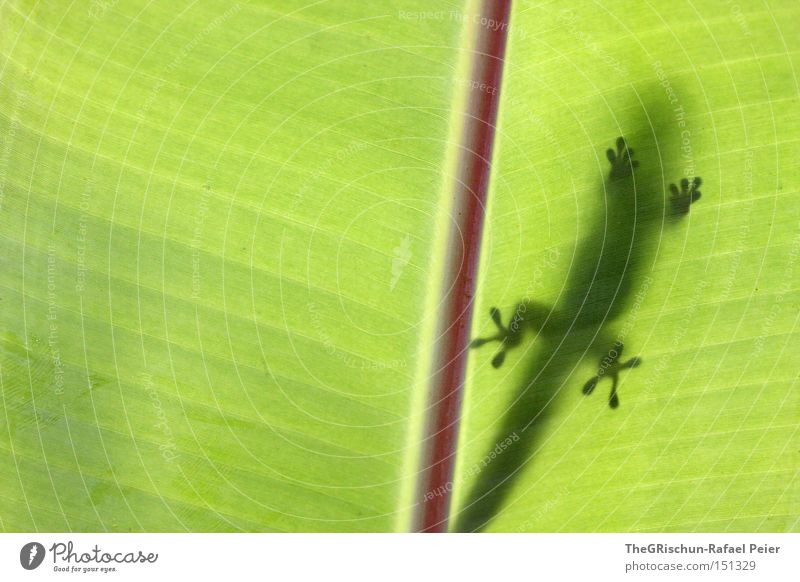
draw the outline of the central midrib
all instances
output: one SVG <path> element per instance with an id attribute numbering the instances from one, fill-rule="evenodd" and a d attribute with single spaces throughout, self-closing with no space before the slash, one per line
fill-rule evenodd
<path id="1" fill-rule="evenodd" d="M 468 345 L 477 270 L 488 188 L 502 73 L 510 12 L 511 0 L 482 0 L 477 13 L 472 16 L 475 27 L 470 78 L 463 88 L 469 92 L 459 148 L 460 152 L 452 192 L 454 197 L 446 248 L 441 315 L 436 332 L 437 343 L 430 377 L 428 411 L 416 497 L 415 530 L 423 532 L 443 532 L 447 530 Z"/>

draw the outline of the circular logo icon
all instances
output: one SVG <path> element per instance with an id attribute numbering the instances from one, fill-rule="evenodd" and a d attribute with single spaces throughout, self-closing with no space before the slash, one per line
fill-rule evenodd
<path id="1" fill-rule="evenodd" d="M 32 570 L 38 567 L 43 561 L 45 557 L 45 549 L 43 545 L 37 542 L 30 542 L 23 546 L 20 552 L 20 562 L 23 568 L 27 570 Z"/>

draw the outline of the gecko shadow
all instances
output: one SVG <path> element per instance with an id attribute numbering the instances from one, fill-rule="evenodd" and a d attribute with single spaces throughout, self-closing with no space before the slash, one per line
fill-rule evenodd
<path id="1" fill-rule="evenodd" d="M 686 215 L 692 203 L 700 197 L 701 178 L 681 180 L 667 188 L 663 168 L 676 167 L 681 156 L 675 121 L 668 106 L 639 103 L 633 131 L 617 139 L 614 147 L 606 152 L 610 168 L 597 197 L 602 204 L 590 219 L 588 236 L 579 241 L 560 300 L 553 308 L 531 301 L 520 303 L 505 327 L 498 309 L 493 307 L 490 314 L 497 328 L 497 335 L 473 340 L 472 348 L 499 341 L 500 346 L 491 363 L 496 369 L 502 365 L 509 350 L 519 345 L 526 334 L 534 337 L 533 354 L 526 377 L 499 423 L 491 443 L 500 443 L 515 434 L 520 438 L 481 468 L 455 520 L 455 531 L 478 531 L 484 528 L 503 505 L 517 477 L 534 457 L 540 436 L 547 425 L 555 397 L 561 389 L 572 389 L 574 368 L 589 354 L 599 359 L 597 374 L 582 385 L 583 394 L 589 397 L 604 378 L 610 379 L 611 386 L 607 404 L 612 409 L 619 407 L 618 378 L 621 371 L 641 366 L 643 360 L 637 356 L 622 362 L 623 342 L 610 328 L 626 311 L 638 288 L 645 284 L 662 230 Z"/>

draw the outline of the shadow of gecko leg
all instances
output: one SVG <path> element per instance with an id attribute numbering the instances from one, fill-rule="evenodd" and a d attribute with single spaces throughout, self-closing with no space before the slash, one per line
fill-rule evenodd
<path id="1" fill-rule="evenodd" d="M 619 372 L 625 369 L 637 367 L 641 364 L 641 358 L 635 357 L 623 363 L 618 362 L 624 348 L 623 341 L 617 340 L 607 354 L 600 361 L 596 375 L 591 378 L 583 387 L 583 394 L 588 396 L 592 393 L 601 379 L 605 377 L 609 378 L 612 382 L 611 391 L 609 397 L 609 406 L 616 409 L 619 405 L 619 399 L 617 391 Z"/>
<path id="2" fill-rule="evenodd" d="M 606 153 L 611 166 L 598 197 L 602 203 L 591 220 L 587 237 L 579 241 L 562 298 L 540 330 L 530 325 L 537 338 L 525 382 L 520 386 L 495 432 L 490 447 L 515 434 L 520 438 L 485 465 L 480 467 L 473 485 L 453 518 L 455 531 L 481 531 L 504 505 L 517 478 L 535 456 L 540 434 L 547 425 L 558 391 L 573 388 L 572 370 L 587 356 L 602 357 L 616 341 L 608 326 L 624 312 L 634 293 L 638 277 L 652 257 L 654 244 L 669 214 L 680 212 L 699 196 L 673 189 L 672 213 L 668 208 L 662 169 L 666 152 L 676 153 L 673 124 L 668 110 L 657 111 L 658 106 L 648 108 L 641 102 L 640 132 L 634 136 L 641 164 L 638 168 L 633 152 L 622 137 Z M 502 325 L 498 323 L 499 333 L 493 338 L 504 342 L 494 361 L 495 368 L 502 364 L 507 349 L 520 342 L 519 333 L 509 342 L 503 335 Z M 619 402 L 615 386 L 608 404 L 612 407 Z M 485 340 L 475 340 L 474 347 L 484 344 Z M 499 313 L 492 313 L 496 323 L 500 320 Z M 627 367 L 635 367 L 636 359 Z"/>

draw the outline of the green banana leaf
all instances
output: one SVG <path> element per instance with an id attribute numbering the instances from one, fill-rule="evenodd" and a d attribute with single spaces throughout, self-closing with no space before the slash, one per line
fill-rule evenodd
<path id="1" fill-rule="evenodd" d="M 454 490 L 456 529 L 471 531 L 795 531 L 800 510 L 798 472 L 800 259 L 800 100 L 800 20 L 797 2 L 680 2 L 644 2 L 516 3 L 512 14 L 491 195 L 474 318 L 476 337 L 508 339 L 501 367 L 491 366 L 499 344 L 485 344 L 471 353 Z M 610 178 L 609 159 L 618 158 L 617 137 L 624 136 L 622 163 L 629 166 L 625 150 L 630 146 L 637 166 L 627 181 Z M 496 306 L 504 331 L 499 333 L 489 314 Z M 695 177 L 702 178 L 697 194 L 691 194 Z M 521 330 L 511 334 L 507 326 L 516 320 Z"/>
<path id="2" fill-rule="evenodd" d="M 418 478 L 445 265 L 447 234 L 473 51 L 478 2 L 381 1 L 155 3 L 95 0 L 81 6 L 11 1 L 0 6 L 0 395 L 0 531 L 407 531 L 421 503 Z M 470 350 L 453 487 L 451 529 L 501 531 L 782 531 L 798 529 L 798 395 L 798 170 L 800 10 L 795 2 L 624 2 L 513 3 L 473 321 L 475 338 L 498 333 L 488 311 L 497 306 L 505 327 L 522 304 L 527 314 L 500 367 L 491 366 L 497 342 Z M 589 396 L 581 392 L 619 341 L 625 354 L 606 368 L 619 375 L 616 408 L 609 406 L 610 381 L 602 376 Z M 609 147 L 618 163 L 639 166 L 619 180 L 609 178 Z M 701 197 L 681 191 L 681 178 L 702 177 Z"/>
<path id="3" fill-rule="evenodd" d="M 1 524 L 6 530 L 81 531 L 380 531 L 409 529 L 417 450 L 413 439 L 424 412 L 416 402 L 423 394 L 434 314 L 429 305 L 449 153 L 453 148 L 451 113 L 462 91 L 453 81 L 461 58 L 462 21 L 454 18 L 419 20 L 426 2 L 364 3 L 340 2 L 197 3 L 99 2 L 51 7 L 11 1 L 0 8 L 2 55 L 2 336 Z"/>

